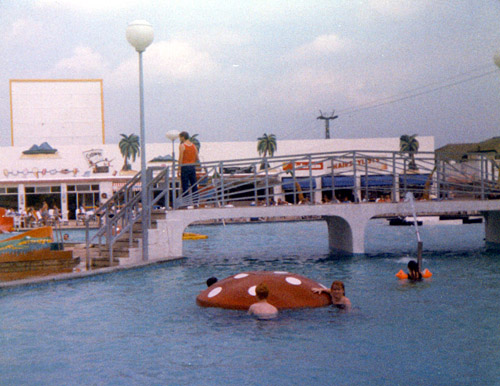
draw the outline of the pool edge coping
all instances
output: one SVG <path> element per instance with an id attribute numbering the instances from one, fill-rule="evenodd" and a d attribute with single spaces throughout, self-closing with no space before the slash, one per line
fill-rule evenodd
<path id="1" fill-rule="evenodd" d="M 53 282 L 65 281 L 95 276 L 108 274 L 116 272 L 130 270 L 143 267 L 179 260 L 185 258 L 182 256 L 172 258 L 172 257 L 153 260 L 119 266 L 107 267 L 94 270 L 58 274 L 10 281 L 4 282 L 0 282 L 0 289 L 12 288 L 44 283 Z"/>

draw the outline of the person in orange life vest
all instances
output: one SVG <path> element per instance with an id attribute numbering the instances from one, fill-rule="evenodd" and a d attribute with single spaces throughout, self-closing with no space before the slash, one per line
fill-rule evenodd
<path id="1" fill-rule="evenodd" d="M 179 150 L 179 162 L 180 168 L 178 171 L 178 176 L 180 175 L 183 195 L 184 197 L 191 186 L 191 194 L 193 194 L 198 190 L 196 182 L 196 167 L 195 163 L 199 162 L 198 150 L 194 144 L 189 139 L 189 135 L 185 130 L 179 134 L 180 143 Z"/>

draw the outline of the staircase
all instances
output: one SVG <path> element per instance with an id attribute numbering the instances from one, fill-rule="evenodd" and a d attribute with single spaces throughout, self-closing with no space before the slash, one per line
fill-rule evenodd
<path id="1" fill-rule="evenodd" d="M 98 246 L 92 245 L 89 249 L 89 253 L 91 264 L 91 269 L 101 268 L 120 265 L 126 265 L 134 263 L 134 259 L 130 259 L 131 251 L 135 250 L 140 254 L 142 235 L 142 221 L 140 219 L 132 225 L 132 239 L 129 238 L 129 232 L 124 232 L 119 234 L 117 240 L 113 242 L 112 251 L 112 260 L 110 260 L 109 249 L 103 248 L 102 247 L 100 252 Z M 154 210 L 151 214 L 151 225 L 148 229 L 156 229 L 158 219 L 166 219 L 165 210 Z M 83 249 L 83 256 L 85 256 L 86 251 Z"/>
<path id="2" fill-rule="evenodd" d="M 95 214 L 99 220 L 99 224 L 96 234 L 87 241 L 84 248 L 75 248 L 74 253 L 80 256 L 84 262 L 88 255 L 90 263 L 90 269 L 94 269 L 122 265 L 133 264 L 142 260 L 142 249 L 141 245 L 142 235 L 142 211 L 140 173 L 138 173 L 97 210 Z M 146 185 L 148 201 L 145 206 L 149 208 L 147 216 L 148 229 L 156 229 L 158 220 L 166 218 L 165 209 L 158 209 L 158 205 L 164 200 L 164 204 L 168 206 L 169 168 L 147 168 L 147 185 Z"/>

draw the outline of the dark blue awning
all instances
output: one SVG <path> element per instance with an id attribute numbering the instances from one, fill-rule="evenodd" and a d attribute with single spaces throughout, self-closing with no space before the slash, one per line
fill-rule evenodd
<path id="1" fill-rule="evenodd" d="M 369 175 L 367 176 L 361 176 L 360 180 L 361 186 L 362 187 L 382 187 L 393 186 L 393 176 L 391 175 Z"/>
<path id="2" fill-rule="evenodd" d="M 430 174 L 409 174 L 405 175 L 400 175 L 399 178 L 399 182 L 400 186 L 404 186 L 405 184 L 405 180 L 407 186 L 409 185 L 413 186 L 418 185 L 425 185 L 428 180 L 430 176 Z M 430 184 L 432 184 L 432 180 L 431 178 Z"/>
<path id="3" fill-rule="evenodd" d="M 312 181 L 312 189 L 316 189 L 316 183 L 314 178 L 310 180 L 308 177 L 298 177 L 294 179 L 297 183 L 298 182 L 302 190 L 309 190 L 310 186 L 309 181 Z M 282 189 L 285 190 L 289 190 L 293 191 L 294 189 L 294 180 L 293 177 L 283 177 L 282 180 Z"/>
<path id="4" fill-rule="evenodd" d="M 334 178 L 335 188 L 354 188 L 354 177 L 352 176 L 335 176 Z M 331 188 L 332 186 L 332 176 L 328 175 L 330 176 L 323 176 L 321 179 L 322 184 L 322 188 Z"/>

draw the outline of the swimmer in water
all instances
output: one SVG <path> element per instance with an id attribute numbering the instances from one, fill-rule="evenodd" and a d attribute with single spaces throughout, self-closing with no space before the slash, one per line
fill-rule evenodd
<path id="1" fill-rule="evenodd" d="M 423 280 L 422 279 L 423 277 L 421 272 L 419 271 L 418 267 L 418 263 L 414 260 L 410 260 L 408 263 L 408 271 L 409 269 L 408 276 L 408 280 L 415 281 Z"/>
<path id="2" fill-rule="evenodd" d="M 349 311 L 351 308 L 351 303 L 349 299 L 345 295 L 345 287 L 342 281 L 333 281 L 330 289 L 320 288 L 312 288 L 312 291 L 319 294 L 324 293 L 328 293 L 331 297 L 333 306 L 339 309 Z"/>
<path id="3" fill-rule="evenodd" d="M 215 277 L 211 277 L 207 279 L 206 282 L 207 287 L 209 287 L 217 282 L 219 280 Z"/>
<path id="4" fill-rule="evenodd" d="M 268 288 L 265 283 L 260 283 L 255 290 L 257 297 L 259 301 L 251 305 L 248 310 L 248 315 L 256 315 L 260 319 L 270 319 L 276 317 L 278 313 L 278 309 L 274 306 L 267 302 L 267 298 L 269 294 Z"/>

